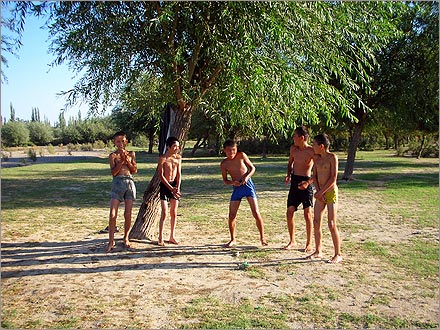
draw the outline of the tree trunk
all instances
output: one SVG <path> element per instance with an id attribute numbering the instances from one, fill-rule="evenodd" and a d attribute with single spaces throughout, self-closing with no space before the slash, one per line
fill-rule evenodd
<path id="1" fill-rule="evenodd" d="M 423 151 L 425 148 L 426 141 L 426 137 L 424 134 L 422 137 L 422 141 L 420 147 L 417 157 L 417 159 L 420 159 L 422 155 Z"/>
<path id="2" fill-rule="evenodd" d="M 136 220 L 130 232 L 129 238 L 142 240 L 143 239 L 151 239 L 154 232 L 153 231 L 155 227 L 157 220 L 160 216 L 160 211 L 159 184 L 160 180 L 158 175 L 156 171 L 145 191 L 143 198 L 143 202 L 140 207 Z"/>
<path id="3" fill-rule="evenodd" d="M 394 149 L 397 150 L 398 150 L 399 145 L 398 140 L 398 135 L 396 134 L 394 134 L 394 140 L 393 138 L 394 142 Z"/>
<path id="4" fill-rule="evenodd" d="M 348 150 L 347 159 L 344 172 L 342 179 L 347 181 L 352 179 L 357 148 L 360 142 L 366 118 L 366 112 L 354 126 L 354 130 L 350 139 Z"/>
<path id="5" fill-rule="evenodd" d="M 262 147 L 263 151 L 262 149 L 262 158 L 266 158 L 268 153 L 268 140 L 267 136 L 264 136 Z"/>
<path id="6" fill-rule="evenodd" d="M 153 152 L 154 144 L 155 132 L 154 128 L 151 128 L 149 131 L 148 135 L 149 143 L 148 150 L 148 154 L 152 154 Z"/>
<path id="7" fill-rule="evenodd" d="M 385 149 L 388 150 L 389 150 L 391 146 L 390 145 L 389 135 L 388 133 L 384 133 L 385 143 Z"/>
<path id="8" fill-rule="evenodd" d="M 144 193 L 142 205 L 141 205 L 135 222 L 130 232 L 129 238 L 142 240 L 147 239 L 151 239 L 154 234 L 154 230 L 159 219 L 161 211 L 160 206 L 159 187 L 160 179 L 156 169 L 156 172 L 152 178 Z M 165 121 L 164 120 L 161 126 L 161 139 L 165 139 L 170 136 L 175 136 L 183 146 L 190 127 L 192 111 L 191 105 L 187 104 L 184 109 L 180 109 L 171 105 L 167 105 L 164 113 L 168 115 L 169 125 L 164 125 Z M 164 141 L 160 141 L 160 146 L 159 153 L 162 154 L 166 151 Z"/>
<path id="9" fill-rule="evenodd" d="M 206 143 L 206 139 L 208 139 L 205 137 L 198 137 L 198 139 L 191 152 L 191 157 L 194 157 L 196 151 L 202 146 Z"/>

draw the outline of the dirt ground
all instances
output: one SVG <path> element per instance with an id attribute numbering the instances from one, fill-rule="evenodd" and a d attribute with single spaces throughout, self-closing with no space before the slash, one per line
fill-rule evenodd
<path id="1" fill-rule="evenodd" d="M 300 296 L 322 294 L 324 289 L 334 293 L 335 299 L 326 301 L 326 305 L 341 313 L 360 315 L 371 313 L 387 317 L 396 317 L 438 324 L 438 294 L 420 294 L 427 290 L 426 281 L 439 282 L 437 278 L 422 281 L 404 271 L 389 270 L 386 264 L 374 257 L 357 256 L 356 245 L 368 241 L 403 244 L 415 236 L 438 241 L 438 232 L 431 230 L 422 231 L 403 224 L 388 213 L 372 193 L 366 198 L 348 201 L 341 188 L 339 217 L 342 227 L 349 221 L 353 230 L 342 232 L 344 261 L 339 265 L 327 264 L 325 260 L 312 262 L 304 259 L 306 255 L 300 248 L 287 251 L 281 249 L 287 238 L 287 228 L 283 227 L 269 238 L 269 247 L 260 247 L 255 227 L 255 240 L 239 241 L 236 248 L 228 249 L 221 246 L 227 236 L 206 228 L 197 228 L 196 236 L 193 225 L 185 220 L 185 213 L 179 217 L 178 234 L 181 244 L 159 247 L 151 242 L 133 241 L 130 250 L 122 246 L 122 229 L 117 235 L 117 248 L 111 253 L 102 253 L 108 237 L 78 224 L 75 233 L 58 231 L 51 233 L 45 228 L 35 228 L 33 234 L 27 238 L 2 239 L 1 251 L 2 305 L 9 313 L 2 318 L 14 319 L 13 310 L 22 319 L 14 321 L 22 327 L 41 328 L 48 324 L 70 328 L 173 328 L 191 325 L 192 321 L 179 318 L 180 310 L 199 297 L 208 297 L 231 305 L 247 299 L 256 304 L 266 301 L 267 297 Z M 313 328 L 316 324 L 299 321 L 293 314 L 288 323 L 289 328 Z M 301 245 L 304 240 L 304 228 L 302 216 L 297 214 L 297 238 Z M 331 257 L 332 247 L 328 231 L 324 226 L 324 248 L 326 257 Z M 249 272 L 242 270 L 244 261 L 260 270 L 260 276 L 249 276 Z M 268 257 L 255 258 L 259 251 L 268 252 Z M 3 225 L 2 232 L 13 230 L 9 225 Z M 274 198 L 263 191 L 260 198 Z M 255 256 L 248 259 L 241 257 L 250 252 Z M 284 219 L 280 219 L 280 226 L 285 226 Z M 45 157 L 48 162 L 54 156 Z M 385 302 L 378 303 L 380 296 Z M 92 156 L 87 153 L 78 156 Z"/>

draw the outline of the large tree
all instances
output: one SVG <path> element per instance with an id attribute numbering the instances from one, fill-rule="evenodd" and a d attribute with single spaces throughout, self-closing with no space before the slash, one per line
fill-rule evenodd
<path id="1" fill-rule="evenodd" d="M 438 2 L 409 2 L 404 4 L 397 21 L 398 34 L 376 52 L 377 65 L 368 68 L 371 82 L 368 86 L 360 89 L 358 93 L 363 101 L 358 103 L 352 110 L 358 121 L 347 123 L 350 133 L 350 140 L 346 165 L 344 170 L 343 179 L 351 180 L 354 168 L 354 160 L 364 127 L 371 121 L 376 122 L 376 125 L 397 135 L 402 131 L 407 137 L 411 132 L 420 131 L 422 136 L 422 146 L 425 139 L 425 133 L 438 132 L 438 98 L 439 74 L 438 59 L 439 55 L 438 24 Z"/>
<path id="2" fill-rule="evenodd" d="M 107 104 L 120 93 L 121 87 L 128 88 L 146 74 L 161 79 L 165 88 L 161 91 L 173 105 L 173 125 L 169 133 L 184 141 L 188 133 L 193 111 L 203 102 L 205 110 L 218 120 L 220 127 L 225 124 L 235 127 L 247 127 L 255 133 L 269 135 L 282 131 L 290 131 L 298 124 L 312 124 L 324 119 L 330 125 L 335 115 L 355 119 L 351 111 L 354 104 L 362 101 L 356 91 L 369 84 L 368 71 L 363 69 L 374 64 L 374 53 L 393 32 L 393 8 L 400 4 L 383 2 L 344 3 L 340 2 L 137 2 L 58 2 L 46 4 L 50 14 L 49 27 L 53 42 L 50 48 L 57 57 L 56 63 L 67 62 L 74 71 L 82 74 L 74 89 L 66 92 L 70 101 L 74 102 L 80 97 L 90 101 L 92 108 L 97 109 L 98 103 Z M 146 238 L 155 221 L 158 208 L 158 177 L 154 176 L 145 192 L 144 200 L 132 232 L 133 238 Z M 338 80 L 338 89 L 331 82 L 336 76 Z M 18 3 L 18 8 L 27 7 L 26 3 Z M 342 56 L 341 49 L 352 49 Z"/>
<path id="3" fill-rule="evenodd" d="M 419 133 L 423 136 L 432 133 L 438 133 L 439 127 L 438 109 L 439 105 L 439 24 L 438 2 L 421 2 L 411 4 L 403 20 L 401 28 L 405 33 L 402 37 L 389 44 L 384 51 L 378 58 L 381 65 L 375 84 L 378 89 L 378 102 L 382 109 L 380 115 L 390 120 L 382 120 L 376 115 L 376 119 L 382 127 L 395 137 L 395 145 L 403 133 L 406 138 L 409 132 Z"/>

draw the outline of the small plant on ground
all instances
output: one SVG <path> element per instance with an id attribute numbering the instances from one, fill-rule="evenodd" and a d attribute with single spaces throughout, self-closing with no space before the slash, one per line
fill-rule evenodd
<path id="1" fill-rule="evenodd" d="M 28 156 L 31 160 L 35 162 L 37 159 L 37 155 L 35 150 L 33 149 L 28 149 Z"/>
<path id="2" fill-rule="evenodd" d="M 47 147 L 47 152 L 48 150 L 49 154 L 55 154 L 55 147 L 51 144 L 50 143 Z"/>

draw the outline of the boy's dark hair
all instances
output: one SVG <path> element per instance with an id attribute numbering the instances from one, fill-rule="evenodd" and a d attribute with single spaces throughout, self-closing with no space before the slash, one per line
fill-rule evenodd
<path id="1" fill-rule="evenodd" d="M 237 146 L 237 142 L 234 140 L 229 139 L 227 140 L 223 143 L 223 148 L 229 147 L 233 147 Z"/>
<path id="2" fill-rule="evenodd" d="M 304 136 L 306 139 L 310 136 L 309 135 L 308 131 L 306 127 L 302 125 L 302 126 L 297 127 L 294 131 L 296 133 L 300 136 Z"/>
<path id="3" fill-rule="evenodd" d="M 325 134 L 320 134 L 314 137 L 314 142 L 315 140 L 317 144 L 322 145 L 320 144 L 324 145 L 325 148 L 328 149 L 330 145 L 330 141 L 327 135 Z"/>
<path id="4" fill-rule="evenodd" d="M 173 136 L 169 136 L 171 137 L 168 137 L 166 141 L 166 145 L 167 147 L 171 147 L 175 142 L 179 142 L 177 138 Z"/>
<path id="5" fill-rule="evenodd" d="M 127 136 L 125 132 L 123 131 L 119 131 L 117 132 L 113 135 L 112 139 L 113 141 L 116 137 L 120 136 L 123 136 L 127 138 Z"/>

